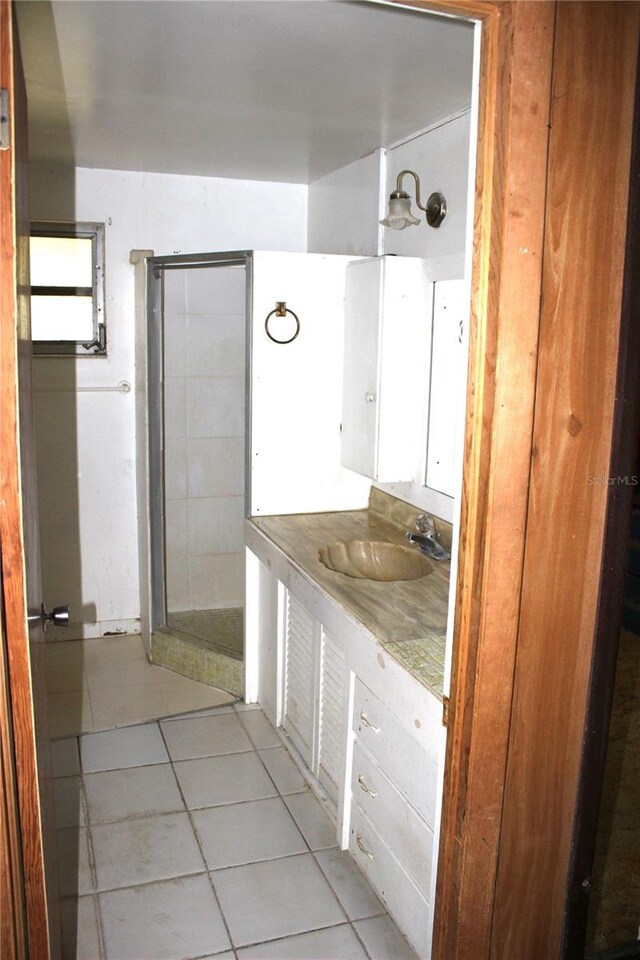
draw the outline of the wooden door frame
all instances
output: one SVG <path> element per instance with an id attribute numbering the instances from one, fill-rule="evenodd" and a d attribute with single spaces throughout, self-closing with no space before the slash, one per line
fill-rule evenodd
<path id="1" fill-rule="evenodd" d="M 569 888 L 564 937 L 564 955 L 567 960 L 584 960 L 592 865 L 594 858 L 609 735 L 609 726 L 614 693 L 625 584 L 628 566 L 630 535 L 629 523 L 635 486 L 623 481 L 607 488 L 607 507 L 601 581 L 577 804 L 569 878 Z M 618 363 L 614 428 L 609 477 L 631 478 L 637 473 L 640 436 L 640 273 L 640 70 L 636 79 L 636 98 L 631 170 L 635 172 L 630 184 L 627 241 Z"/>
<path id="2" fill-rule="evenodd" d="M 0 0 L 0 86 L 10 91 L 9 118 L 10 148 L 0 151 L 0 333 L 0 541 L 2 603 L 5 617 L 3 643 L 8 687 L 5 707 L 11 711 L 11 736 L 3 742 L 5 764 L 15 763 L 15 776 L 3 779 L 1 800 L 9 812 L 13 840 L 20 838 L 21 850 L 13 850 L 12 876 L 15 884 L 24 883 L 23 898 L 14 887 L 13 901 L 23 905 L 27 945 L 22 942 L 22 923 L 15 917 L 13 943 L 17 956 L 44 959 L 50 956 L 50 936 L 36 741 L 27 590 L 28 576 L 25 551 L 21 457 L 19 367 L 20 334 L 25 337 L 23 300 L 29 295 L 19 266 L 25 262 L 25 237 L 21 227 L 28 218 L 26 190 L 26 95 L 10 0 Z M 57 941 L 57 932 L 52 930 L 54 945 Z"/>
<path id="3" fill-rule="evenodd" d="M 538 563 L 542 578 L 553 572 L 542 552 L 541 535 L 526 524 L 539 498 L 553 490 L 536 471 L 536 435 L 554 436 L 543 410 L 536 410 L 536 390 L 549 370 L 550 358 L 539 347 L 544 330 L 554 319 L 553 311 L 541 311 L 544 250 L 546 256 L 559 212 L 547 204 L 556 4 L 550 0 L 437 0 L 409 4 L 431 11 L 479 19 L 483 26 L 474 255 L 472 272 L 472 319 L 450 725 L 447 749 L 433 957 L 459 960 L 507 960 L 505 931 L 516 934 L 518 960 L 551 960 L 559 954 L 564 906 L 552 903 L 545 893 L 548 875 L 531 875 L 523 902 L 508 887 L 515 866 L 521 875 L 527 871 L 513 827 L 523 796 L 529 807 L 541 802 L 541 789 L 527 792 L 527 750 L 522 746 L 543 709 L 523 695 L 527 668 L 540 667 L 550 645 L 541 645 L 540 652 L 528 642 L 532 636 L 532 592 L 527 592 L 526 568 Z M 565 889 L 568 874 L 567 813 L 574 807 L 604 537 L 605 490 L 594 491 L 589 517 L 595 526 L 590 551 L 594 572 L 581 584 L 582 595 L 590 604 L 575 630 L 562 637 L 580 667 L 569 699 L 578 719 L 548 742 L 550 770 L 563 757 L 570 760 L 563 805 L 547 812 L 543 833 L 526 846 L 532 858 L 558 840 L 554 891 Z M 19 765 L 30 935 L 40 937 L 41 951 L 33 956 L 46 956 L 46 902 L 37 804 L 37 777 L 32 720 L 23 693 L 30 685 L 23 577 L 4 578 L 16 746 L 26 751 Z M 7 455 L 1 460 L 4 505 L 0 519 L 3 555 L 17 563 L 15 552 L 20 543 L 17 425 L 14 418 L 2 430 L 8 431 Z M 610 209 L 604 209 L 612 253 L 604 279 L 614 280 L 619 273 L 626 223 L 626 183 L 616 183 Z M 7 311 L 16 305 L 2 301 L 2 414 L 15 409 L 15 352 L 8 339 Z M 605 428 L 592 440 L 608 466 L 613 431 L 613 389 L 606 393 Z M 571 528 L 562 512 L 555 512 L 554 553 L 571 562 Z M 564 310 L 563 342 L 568 344 L 583 320 L 578 311 Z M 609 372 L 620 309 L 614 295 L 607 318 L 614 323 L 613 337 L 605 344 Z M 580 266 L 584 287 L 596 294 L 590 268 L 595 267 L 593 248 Z M 532 928 L 544 930 L 547 953 L 533 953 Z M 624 117 L 611 151 L 624 148 Z M 603 174 L 610 172 L 606 152 L 594 159 Z M 555 47 L 555 65 L 567 59 L 569 50 Z M 637 10 L 637 4 L 609 4 L 609 10 Z M 2 226 L 2 265 L 10 242 Z M 587 114 L 577 114 L 574 129 L 585 128 Z M 574 3 L 575 8 L 602 10 L 602 4 Z M 595 77 L 612 95 L 611 78 Z M 574 210 L 586 217 L 588 196 Z M 571 454 L 561 453 L 563 469 L 571 466 Z M 573 571 L 568 570 L 566 589 L 571 592 Z M 593 275 L 601 283 L 602 264 Z M 0 0 L 5 17 L 9 0 Z"/>
<path id="4" fill-rule="evenodd" d="M 584 557 L 575 555 L 576 524 L 562 498 L 562 482 L 577 484 L 576 472 L 587 466 L 606 474 L 611 451 L 628 182 L 638 4 L 460 0 L 414 1 L 409 6 L 473 18 L 483 23 L 468 394 L 450 713 L 435 911 L 434 954 L 435 960 L 553 960 L 560 957 L 569 875 L 570 848 L 595 630 L 596 605 L 602 558 L 606 487 L 577 488 L 578 509 L 585 511 L 579 533 L 592 565 L 585 573 Z M 582 344 L 584 364 L 602 372 L 603 401 L 597 412 L 567 409 L 564 415 L 548 399 L 556 355 L 564 366 L 556 380 L 571 395 L 571 344 Z M 606 241 L 608 262 L 581 229 L 594 208 L 597 177 L 611 188 L 610 207 L 597 225 Z M 554 87 L 554 76 L 563 77 L 576 49 L 582 66 L 590 44 L 599 45 L 599 70 L 579 77 L 580 91 Z M 588 164 L 570 163 L 571 184 L 553 146 L 553 137 L 572 147 L 589 146 Z M 608 116 L 619 99 L 623 105 L 606 128 L 613 138 L 602 151 L 595 148 L 592 107 Z M 585 295 L 602 307 L 592 344 L 583 340 Z M 535 610 L 546 589 L 556 605 L 538 631 Z M 556 464 L 547 476 L 541 466 L 555 441 L 560 446 Z M 572 219 L 566 226 L 560 202 L 563 188 L 570 196 Z M 539 521 L 555 494 L 551 529 L 541 530 Z M 585 605 L 583 615 L 570 622 L 574 595 Z M 570 251 L 557 238 L 564 227 L 577 245 Z M 544 719 L 544 751 L 535 741 L 538 724 Z M 560 592 L 556 573 L 561 560 L 567 565 Z M 574 116 L 560 106 L 565 96 L 576 107 Z M 611 33 L 616 42 L 607 49 L 598 40 Z M 614 60 L 622 54 L 627 75 L 621 75 Z M 562 627 L 561 643 L 552 636 L 554 623 Z M 529 754 L 540 762 L 538 782 Z M 517 834 L 521 817 L 530 835 Z M 604 304 L 599 290 L 604 284 L 610 299 Z M 571 38 L 565 25 L 574 13 Z M 562 790 L 553 780 L 562 769 Z"/>

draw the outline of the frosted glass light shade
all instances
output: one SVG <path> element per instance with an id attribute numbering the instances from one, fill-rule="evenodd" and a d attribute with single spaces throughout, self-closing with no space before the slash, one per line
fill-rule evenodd
<path id="1" fill-rule="evenodd" d="M 401 230 L 411 225 L 418 225 L 421 221 L 414 217 L 411 211 L 411 201 L 409 195 L 400 191 L 396 191 L 390 195 L 389 206 L 389 211 L 387 217 L 379 222 L 384 226 L 397 230 Z"/>

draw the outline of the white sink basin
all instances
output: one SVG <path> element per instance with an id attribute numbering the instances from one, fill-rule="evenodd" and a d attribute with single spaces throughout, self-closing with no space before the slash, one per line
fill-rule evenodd
<path id="1" fill-rule="evenodd" d="M 433 568 L 429 559 L 416 550 L 388 542 L 351 540 L 331 544 L 319 549 L 319 559 L 327 568 L 353 578 L 381 581 L 393 581 L 418 579 L 431 573 Z"/>

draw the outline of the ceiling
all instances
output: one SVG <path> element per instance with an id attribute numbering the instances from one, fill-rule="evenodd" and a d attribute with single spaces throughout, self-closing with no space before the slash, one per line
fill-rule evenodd
<path id="1" fill-rule="evenodd" d="M 464 108 L 470 103 L 473 29 L 469 23 L 375 3 L 344 0 L 19 0 L 17 8 L 30 111 L 30 153 L 33 161 L 71 162 L 79 166 L 307 183 L 371 152 L 377 146 L 388 146 Z"/>

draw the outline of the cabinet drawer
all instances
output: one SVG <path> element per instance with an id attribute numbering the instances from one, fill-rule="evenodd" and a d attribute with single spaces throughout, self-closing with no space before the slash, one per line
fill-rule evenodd
<path id="1" fill-rule="evenodd" d="M 353 729 L 358 739 L 398 789 L 408 800 L 426 822 L 433 828 L 437 781 L 437 761 L 431 754 L 427 743 L 423 746 L 411 736 L 371 692 L 356 678 L 354 702 Z"/>
<path id="2" fill-rule="evenodd" d="M 352 810 L 349 848 L 353 857 L 380 897 L 394 919 L 420 957 L 430 957 L 431 924 L 429 903 L 403 869 L 381 837 L 365 816 L 358 804 L 353 803 Z"/>
<path id="3" fill-rule="evenodd" d="M 394 786 L 357 741 L 354 748 L 351 789 L 354 803 L 361 807 L 371 824 L 379 834 L 424 895 L 429 896 L 433 849 L 433 831 Z"/>

